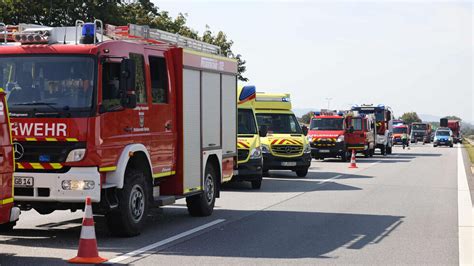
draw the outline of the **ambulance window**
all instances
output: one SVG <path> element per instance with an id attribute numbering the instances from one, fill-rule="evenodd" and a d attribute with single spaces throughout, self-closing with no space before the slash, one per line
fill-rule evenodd
<path id="1" fill-rule="evenodd" d="M 168 103 L 168 77 L 167 73 L 166 62 L 164 58 L 160 57 L 155 57 L 149 56 L 150 73 L 151 77 L 152 99 L 152 103 Z"/>
<path id="2" fill-rule="evenodd" d="M 107 62 L 103 64 L 102 79 L 103 84 L 102 87 L 102 103 L 105 109 L 105 110 L 109 111 L 122 109 L 121 101 L 121 97 L 119 88 L 120 70 L 120 63 L 113 63 Z"/>
<path id="3" fill-rule="evenodd" d="M 130 53 L 130 59 L 131 59 L 135 61 L 136 69 L 136 79 L 135 84 L 136 84 L 135 88 L 136 88 L 135 94 L 137 95 L 137 103 L 142 104 L 147 103 L 147 96 L 145 83 L 144 64 L 144 59 L 143 55 L 139 54 Z"/>

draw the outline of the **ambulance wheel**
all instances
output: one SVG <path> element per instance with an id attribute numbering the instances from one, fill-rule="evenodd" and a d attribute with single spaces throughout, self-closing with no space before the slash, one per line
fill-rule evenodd
<path id="1" fill-rule="evenodd" d="M 16 222 L 7 222 L 9 223 L 0 224 L 0 232 L 8 232 L 12 231 L 14 227 L 16 224 Z"/>
<path id="2" fill-rule="evenodd" d="M 310 168 L 304 168 L 302 169 L 298 169 L 295 171 L 297 176 L 300 177 L 305 177 L 307 176 L 308 170 Z"/>
<path id="3" fill-rule="evenodd" d="M 186 198 L 188 213 L 192 216 L 199 217 L 204 216 L 208 216 L 212 214 L 215 203 L 217 193 L 216 188 L 216 171 L 211 163 L 207 163 L 205 173 L 203 192 L 197 195 L 191 196 Z"/>
<path id="4" fill-rule="evenodd" d="M 150 195 L 149 192 L 151 186 L 147 183 L 145 174 L 141 171 L 130 168 L 125 171 L 124 185 L 122 189 L 117 191 L 117 196 L 119 205 L 118 208 L 106 214 L 106 220 L 108 228 L 113 235 L 127 237 L 139 235 L 141 230 L 144 226 L 148 215 L 149 205 L 150 201 L 149 200 Z"/>

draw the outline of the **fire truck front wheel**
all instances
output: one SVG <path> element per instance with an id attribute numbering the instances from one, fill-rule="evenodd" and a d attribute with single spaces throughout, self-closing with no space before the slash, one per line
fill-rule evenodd
<path id="1" fill-rule="evenodd" d="M 123 189 L 117 191 L 117 196 L 119 204 L 118 208 L 107 213 L 106 217 L 108 228 L 113 235 L 120 236 L 129 237 L 138 235 L 146 222 L 146 217 L 148 216 L 150 191 L 150 186 L 147 182 L 146 175 L 141 171 L 130 168 L 125 173 L 124 185 Z"/>
<path id="2" fill-rule="evenodd" d="M 216 171 L 213 164 L 210 161 L 206 164 L 203 192 L 197 195 L 194 195 L 186 198 L 188 213 L 192 216 L 198 217 L 203 216 L 208 216 L 212 214 L 214 208 L 217 192 L 216 182 L 217 178 Z"/>
<path id="3" fill-rule="evenodd" d="M 9 223 L 0 224 L 0 232 L 8 232 L 12 231 L 14 227 L 16 224 L 16 222 L 7 222 Z"/>

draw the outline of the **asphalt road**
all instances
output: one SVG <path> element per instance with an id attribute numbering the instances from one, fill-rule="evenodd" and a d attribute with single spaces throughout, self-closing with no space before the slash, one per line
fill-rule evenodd
<path id="1" fill-rule="evenodd" d="M 102 217 L 95 217 L 100 255 L 122 264 L 158 265 L 235 264 L 397 264 L 459 265 L 457 148 L 434 148 L 430 145 L 415 145 L 409 151 L 396 147 L 393 155 L 385 157 L 377 155 L 373 158 L 357 158 L 358 169 L 348 169 L 348 164 L 335 161 L 313 161 L 308 178 L 297 178 L 292 172 L 274 171 L 265 179 L 261 191 L 250 190 L 250 184 L 242 183 L 228 184 L 217 203 L 214 215 L 203 218 L 193 218 L 188 215 L 183 201 L 153 212 L 150 221 L 142 234 L 134 238 L 115 238 L 108 234 Z M 65 264 L 64 260 L 76 256 L 82 212 L 71 213 L 67 211 L 56 212 L 50 215 L 42 216 L 33 211 L 23 212 L 15 232 L 0 235 L 0 265 L 42 265 Z M 145 247 L 135 256 L 120 256 Z"/>

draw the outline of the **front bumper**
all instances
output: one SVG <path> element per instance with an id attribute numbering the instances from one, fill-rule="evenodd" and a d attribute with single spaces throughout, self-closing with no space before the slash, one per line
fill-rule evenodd
<path id="1" fill-rule="evenodd" d="M 353 150 L 357 151 L 355 152 L 360 152 L 364 151 L 368 149 L 368 145 L 366 144 L 347 144 L 347 150 L 351 152 Z"/>
<path id="2" fill-rule="evenodd" d="M 433 142 L 434 145 L 441 146 L 449 146 L 453 145 L 452 141 L 446 140 L 437 140 Z"/>
<path id="3" fill-rule="evenodd" d="M 36 202 L 52 202 L 75 203 L 83 203 L 86 197 L 91 197 L 92 202 L 100 202 L 101 183 L 100 182 L 100 174 L 97 167 L 72 167 L 67 173 L 36 173 L 16 172 L 14 177 L 33 177 L 33 187 L 29 188 L 25 188 L 15 187 L 15 203 Z M 71 180 L 84 181 L 89 180 L 94 181 L 95 185 L 93 189 L 87 190 L 64 190 L 62 187 L 62 180 Z"/>
<path id="4" fill-rule="evenodd" d="M 346 151 L 346 147 L 345 142 L 338 142 L 333 146 L 317 146 L 317 144 L 311 144 L 311 156 L 314 158 L 332 158 L 344 155 Z"/>
<path id="5" fill-rule="evenodd" d="M 303 155 L 298 157 L 293 157 L 289 158 L 285 157 L 278 157 L 271 154 L 263 154 L 263 170 L 266 171 L 271 169 L 280 170 L 293 170 L 305 168 L 309 168 L 311 164 L 311 160 L 312 158 L 310 153 L 303 153 Z"/>
<path id="6" fill-rule="evenodd" d="M 263 160 L 264 159 L 261 158 L 257 159 L 249 159 L 247 162 L 238 164 L 238 174 L 233 176 L 232 181 L 252 181 L 261 179 L 263 174 Z"/>

